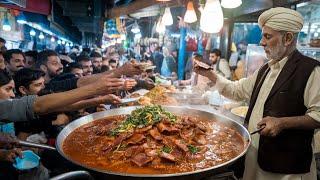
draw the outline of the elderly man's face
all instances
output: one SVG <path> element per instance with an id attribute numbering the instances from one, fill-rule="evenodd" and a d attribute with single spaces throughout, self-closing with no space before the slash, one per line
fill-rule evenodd
<path id="1" fill-rule="evenodd" d="M 277 60 L 281 60 L 284 56 L 288 47 L 285 46 L 283 38 L 284 35 L 281 32 L 277 31 L 274 30 L 266 26 L 265 25 L 262 29 L 262 38 L 259 44 L 263 46 L 268 59 L 270 60 L 272 59 Z"/>

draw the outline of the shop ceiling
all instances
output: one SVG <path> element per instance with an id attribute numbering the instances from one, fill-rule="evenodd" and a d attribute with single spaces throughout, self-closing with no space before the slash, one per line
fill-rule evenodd
<path id="1" fill-rule="evenodd" d="M 173 7 L 184 7 L 188 0 L 172 0 L 169 2 L 164 3 L 156 0 L 76 0 L 78 1 L 70 0 L 54 0 L 57 4 L 63 8 L 63 15 L 69 17 L 72 21 L 74 26 L 76 26 L 80 31 L 85 33 L 87 32 L 95 34 L 98 34 L 102 32 L 104 20 L 113 18 L 121 16 L 125 18 L 134 19 L 139 19 L 143 18 L 148 17 L 158 16 L 161 8 L 166 6 Z M 253 16 L 246 16 L 246 15 L 255 13 L 268 8 L 276 6 L 285 6 L 294 3 L 304 2 L 300 0 L 243 0 L 243 5 L 235 10 L 225 12 L 226 16 L 232 17 L 236 18 L 237 17 L 244 19 L 257 18 Z M 195 4 L 197 4 L 198 0 L 194 0 Z"/>

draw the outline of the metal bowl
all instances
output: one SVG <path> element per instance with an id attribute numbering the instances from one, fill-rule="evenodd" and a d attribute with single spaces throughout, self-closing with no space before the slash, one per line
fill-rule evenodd
<path id="1" fill-rule="evenodd" d="M 224 124 L 237 130 L 244 139 L 245 145 L 243 152 L 236 157 L 224 163 L 208 168 L 189 172 L 170 174 L 128 174 L 115 172 L 93 168 L 89 167 L 71 159 L 63 152 L 63 143 L 69 134 L 79 127 L 93 121 L 101 119 L 107 117 L 117 115 L 130 114 L 134 110 L 142 106 L 133 106 L 131 107 L 127 107 L 115 109 L 110 110 L 101 112 L 94 113 L 80 118 L 67 125 L 59 134 L 57 138 L 56 147 L 59 153 L 65 158 L 73 163 L 83 167 L 90 170 L 114 177 L 121 177 L 126 179 L 129 178 L 159 178 L 157 179 L 170 178 L 176 179 L 179 177 L 183 177 L 191 175 L 198 177 L 195 179 L 197 179 L 203 174 L 214 171 L 232 164 L 246 153 L 251 142 L 251 138 L 249 133 L 246 128 L 237 122 L 229 118 L 222 115 L 207 112 L 195 109 L 183 107 L 175 106 L 162 106 L 167 110 L 177 115 L 187 115 L 194 117 L 198 117 L 210 120 L 211 119 L 215 119 L 219 122 L 223 122 Z"/>

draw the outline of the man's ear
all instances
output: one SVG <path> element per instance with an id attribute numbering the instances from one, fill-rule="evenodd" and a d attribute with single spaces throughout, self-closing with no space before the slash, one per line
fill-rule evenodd
<path id="1" fill-rule="evenodd" d="M 46 73 L 47 71 L 47 67 L 44 65 L 40 65 L 40 69 L 44 72 Z"/>
<path id="2" fill-rule="evenodd" d="M 18 90 L 23 96 L 27 95 L 27 90 L 24 86 L 20 86 L 18 89 Z"/>
<path id="3" fill-rule="evenodd" d="M 292 44 L 294 40 L 294 34 L 291 32 L 287 32 L 284 37 L 284 42 L 285 46 L 288 46 Z"/>

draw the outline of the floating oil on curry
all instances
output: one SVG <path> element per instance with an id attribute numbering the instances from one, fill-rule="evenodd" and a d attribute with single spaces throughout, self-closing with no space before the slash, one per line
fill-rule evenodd
<path id="1" fill-rule="evenodd" d="M 168 174 L 188 172 L 212 167 L 228 161 L 239 155 L 245 149 L 245 142 L 241 135 L 235 130 L 227 126 L 220 122 L 213 120 L 200 119 L 196 117 L 181 116 L 177 116 L 165 110 L 160 106 L 147 106 L 134 111 L 129 115 L 121 115 L 109 117 L 89 123 L 78 128 L 67 137 L 63 144 L 63 150 L 68 157 L 77 162 L 92 168 L 120 173 L 143 174 Z"/>

